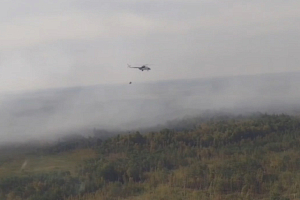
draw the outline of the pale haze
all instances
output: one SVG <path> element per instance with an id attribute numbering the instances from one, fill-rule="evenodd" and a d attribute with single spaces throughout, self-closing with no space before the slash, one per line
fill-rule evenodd
<path id="1" fill-rule="evenodd" d="M 247 1 L 169 0 L 162 1 L 154 0 L 117 0 L 113 1 L 89 0 L 84 1 L 74 0 L 47 1 L 43 0 L 18 0 L 12 1 L 0 0 L 0 129 L 1 143 L 37 139 L 73 132 L 84 134 L 94 128 L 126 131 L 156 126 L 171 120 L 197 115 L 208 110 L 229 112 L 239 114 L 255 112 L 284 113 L 299 114 L 300 56 L 300 1 L 284 0 Z M 142 71 L 128 68 L 127 63 L 136 66 L 150 63 L 151 71 Z"/>
<path id="2" fill-rule="evenodd" d="M 0 91 L 14 91 L 99 84 L 122 83 L 132 80 L 137 81 L 151 81 L 171 79 L 182 79 L 276 72 L 284 72 L 295 71 L 299 69 L 300 38 L 300 2 L 289 0 L 242 1 L 172 0 L 165 1 L 151 0 L 138 1 L 134 0 L 106 1 L 97 0 L 81 1 L 72 0 L 48 1 L 41 0 L 15 1 L 2 0 L 0 11 Z M 126 63 L 133 64 L 153 64 L 153 70 L 145 76 L 133 70 L 128 70 Z"/>

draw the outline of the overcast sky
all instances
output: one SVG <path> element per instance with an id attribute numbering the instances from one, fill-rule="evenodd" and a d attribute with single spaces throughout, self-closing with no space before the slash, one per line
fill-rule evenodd
<path id="1" fill-rule="evenodd" d="M 123 83 L 172 79 L 201 78 L 205 77 L 297 71 L 300 67 L 300 0 L 254 0 L 250 1 L 196 0 L 81 0 L 0 0 L 0 91 L 10 91 L 99 84 Z M 150 73 L 127 68 L 127 64 L 140 64 L 147 63 L 154 64 Z"/>

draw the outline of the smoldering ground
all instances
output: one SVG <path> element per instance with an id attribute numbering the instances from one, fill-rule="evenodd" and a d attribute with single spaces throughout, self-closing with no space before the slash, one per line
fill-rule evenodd
<path id="1" fill-rule="evenodd" d="M 242 114 L 254 112 L 282 113 L 297 114 L 300 96 L 299 92 L 300 78 L 300 73 L 282 73 L 280 74 L 270 74 L 251 76 L 242 76 L 204 79 L 182 80 L 151 82 L 144 83 L 136 82 L 129 84 L 102 85 L 70 88 L 53 89 L 1 95 L 0 119 L 1 129 L 1 143 L 54 138 L 70 132 L 86 134 L 84 130 L 101 129 L 126 131 L 163 124 L 167 121 L 200 114 L 206 110 L 225 111 L 237 114 Z"/>

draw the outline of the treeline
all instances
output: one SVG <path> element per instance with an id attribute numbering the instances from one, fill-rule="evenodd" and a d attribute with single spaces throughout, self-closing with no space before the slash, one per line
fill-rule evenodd
<path id="1" fill-rule="evenodd" d="M 94 149 L 98 154 L 97 158 L 87 160 L 83 163 L 79 163 L 75 173 L 65 172 L 57 172 L 31 175 L 26 173 L 20 177 L 10 177 L 0 180 L 0 189 L 1 199 L 64 199 L 72 200 L 79 199 L 165 199 L 251 199 L 291 200 L 300 198 L 300 147 L 299 143 L 300 135 L 300 118 L 286 115 L 273 115 L 262 114 L 250 116 L 219 116 L 206 119 L 196 118 L 182 122 L 190 125 L 185 129 L 164 129 L 158 132 L 152 132 L 145 134 L 136 133 L 125 135 L 119 135 L 101 141 L 97 136 L 84 139 L 67 142 L 56 145 L 50 153 L 60 152 L 75 147 Z"/>

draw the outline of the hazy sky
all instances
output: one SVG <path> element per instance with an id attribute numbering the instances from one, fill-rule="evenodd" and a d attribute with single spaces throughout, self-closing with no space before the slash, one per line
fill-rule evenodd
<path id="1" fill-rule="evenodd" d="M 122 83 L 169 79 L 178 79 L 232 75 L 295 71 L 299 69 L 300 57 L 300 0 L 254 0 L 250 1 L 230 0 L 119 0 L 25 0 L 0 0 L 0 91 L 8 91 L 80 85 Z M 150 73 L 127 68 L 127 64 L 140 64 L 147 63 L 154 64 Z"/>

